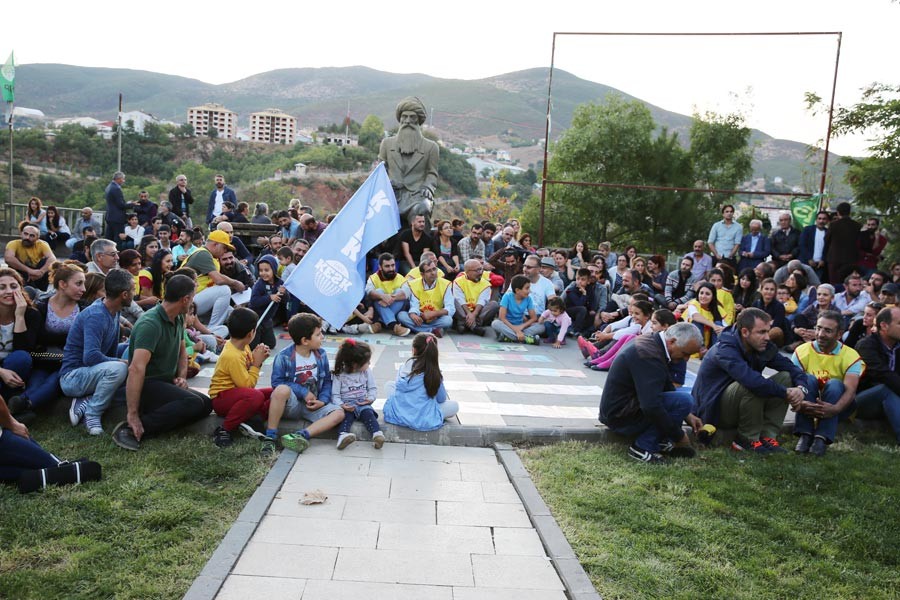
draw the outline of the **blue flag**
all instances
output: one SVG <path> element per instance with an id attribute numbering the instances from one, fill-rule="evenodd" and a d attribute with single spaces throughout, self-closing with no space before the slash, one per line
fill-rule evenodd
<path id="1" fill-rule="evenodd" d="M 380 163 L 320 236 L 284 283 L 284 287 L 336 328 L 343 326 L 363 297 L 365 286 L 365 258 L 368 251 L 397 232 L 400 227 L 400 215 L 395 196 L 383 163 Z"/>

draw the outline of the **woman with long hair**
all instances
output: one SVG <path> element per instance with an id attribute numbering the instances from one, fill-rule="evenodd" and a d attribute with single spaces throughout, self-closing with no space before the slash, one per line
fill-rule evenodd
<path id="1" fill-rule="evenodd" d="M 153 258 L 160 248 L 159 240 L 154 235 L 146 235 L 141 238 L 140 243 L 137 249 L 141 258 L 142 267 L 147 268 L 151 266 Z"/>
<path id="2" fill-rule="evenodd" d="M 146 282 L 144 277 L 141 278 L 141 294 L 155 297 L 162 301 L 165 293 L 165 286 L 166 274 L 172 271 L 174 266 L 174 258 L 172 252 L 162 249 L 154 257 L 148 273 L 149 276 Z M 149 282 L 149 286 L 145 285 Z"/>
<path id="3" fill-rule="evenodd" d="M 647 269 L 647 262 L 645 258 L 641 256 L 637 256 L 631 260 L 630 265 L 632 270 L 637 270 L 641 278 L 641 283 L 648 285 L 652 285 L 652 277 Z"/>
<path id="4" fill-rule="evenodd" d="M 668 272 L 665 267 L 665 258 L 661 255 L 657 254 L 649 257 L 647 264 L 647 271 L 651 277 L 651 281 L 649 283 L 653 289 L 655 294 L 664 294 L 666 281 L 668 276 Z"/>
<path id="5" fill-rule="evenodd" d="M 751 268 L 746 268 L 740 272 L 738 283 L 732 293 L 735 305 L 735 315 L 739 314 L 744 308 L 751 307 L 759 298 L 756 271 Z"/>
<path id="6" fill-rule="evenodd" d="M 536 250 L 532 243 L 532 238 L 530 233 L 524 232 L 519 236 L 518 241 L 519 245 L 524 249 L 529 252 L 534 253 Z"/>
<path id="7" fill-rule="evenodd" d="M 702 282 L 697 291 L 697 297 L 691 300 L 685 305 L 678 307 L 681 312 L 681 320 L 695 324 L 700 330 L 703 335 L 706 348 L 710 348 L 717 340 L 717 336 L 725 329 L 721 307 L 718 301 L 716 286 L 709 282 Z"/>
<path id="8" fill-rule="evenodd" d="M 813 301 L 815 297 L 815 288 L 809 285 L 807 276 L 803 271 L 798 269 L 788 275 L 785 284 L 789 291 L 792 299 L 796 302 L 797 307 L 792 316 L 803 313 L 806 309 Z M 788 321 L 794 321 L 790 317 Z"/>
<path id="9" fill-rule="evenodd" d="M 621 293 L 622 289 L 624 272 L 628 271 L 628 257 L 624 254 L 616 256 L 616 262 L 615 267 L 610 269 L 608 274 L 611 287 L 611 293 L 616 294 Z"/>
<path id="10" fill-rule="evenodd" d="M 47 231 L 41 237 L 50 245 L 51 249 L 55 251 L 58 244 L 65 245 L 71 236 L 71 231 L 64 218 L 56 207 L 51 205 L 47 207 L 45 221 Z"/>
<path id="11" fill-rule="evenodd" d="M 453 281 L 460 270 L 460 263 L 458 247 L 458 242 L 453 236 L 453 228 L 451 222 L 446 220 L 442 220 L 437 223 L 436 234 L 433 245 L 433 250 L 444 272 L 446 279 Z"/>
<path id="12" fill-rule="evenodd" d="M 42 207 L 41 199 L 33 195 L 29 200 L 26 212 L 26 218 L 29 223 L 38 227 L 42 236 L 47 233 L 47 225 L 46 221 L 47 213 Z"/>
<path id="13" fill-rule="evenodd" d="M 420 431 L 427 431 L 440 428 L 445 420 L 455 416 L 459 408 L 458 403 L 448 399 L 439 364 L 438 341 L 432 333 L 421 332 L 415 336 L 412 343 L 412 357 L 401 366 L 396 382 L 387 386 L 388 398 L 384 406 L 384 417 L 386 422 L 407 427 Z"/>
<path id="14" fill-rule="evenodd" d="M 583 266 L 586 266 L 589 261 L 589 253 L 583 240 L 578 240 L 568 252 L 568 257 L 572 267 L 576 269 Z"/>

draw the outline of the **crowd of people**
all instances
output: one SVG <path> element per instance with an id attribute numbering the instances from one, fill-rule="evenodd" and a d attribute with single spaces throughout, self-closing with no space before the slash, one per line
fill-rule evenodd
<path id="1" fill-rule="evenodd" d="M 298 201 L 270 216 L 266 204 L 257 204 L 254 217 L 218 174 L 205 209 L 205 230 L 190 217 L 195 199 L 183 174 L 158 206 L 143 190 L 132 203 L 124 199 L 124 174 L 116 173 L 107 188 L 104 224 L 86 207 L 77 222 L 67 226 L 57 211 L 32 198 L 18 239 L 7 244 L 0 279 L 0 438 L 0 462 L 5 462 L 4 442 L 27 433 L 27 422 L 64 394 L 71 398 L 70 421 L 92 435 L 104 435 L 102 415 L 119 396 L 128 417 L 110 432 L 115 444 L 136 451 L 144 438 L 175 429 L 215 412 L 225 419 L 213 436 L 217 446 L 228 447 L 237 431 L 258 439 L 264 452 L 275 451 L 280 419 L 306 419 L 309 427 L 280 438 L 281 446 L 303 452 L 311 437 L 338 427 L 338 448 L 354 443 L 353 421 L 362 420 L 378 448 L 385 441 L 371 406 L 377 387 L 367 367 L 371 351 L 365 342 L 350 337 L 340 345 L 333 374 L 321 346 L 325 333 L 415 335 L 412 358 L 390 385 L 384 421 L 418 429 L 435 429 L 459 409 L 443 389 L 435 340 L 449 333 L 485 336 L 490 330 L 500 342 L 562 346 L 572 339 L 581 348 L 587 368 L 609 371 L 599 418 L 616 431 L 638 436 L 628 455 L 648 463 L 693 452 L 679 433 L 684 420 L 698 431 L 710 424 L 739 430 L 733 448 L 753 452 L 782 451 L 776 439 L 788 406 L 797 412 L 798 451 L 821 455 L 834 439 L 837 420 L 856 413 L 887 418 L 900 440 L 900 384 L 896 356 L 900 334 L 900 309 L 896 308 L 900 264 L 878 270 L 885 241 L 874 218 L 863 227 L 851 219 L 849 204 L 838 205 L 836 216 L 820 211 L 815 224 L 797 232 L 786 212 L 768 237 L 757 220 L 744 235 L 729 204 L 705 241 L 699 239 L 668 273 L 664 256 L 640 254 L 634 245 L 617 254 L 606 241 L 593 250 L 581 239 L 570 248 L 537 248 L 515 218 L 501 224 L 440 220 L 429 230 L 423 215 L 412 216 L 408 227 L 369 254 L 370 273 L 356 309 L 344 323 L 327 323 L 283 286 L 334 216 L 319 220 Z M 258 387 L 260 365 L 271 354 L 282 326 L 293 342 L 275 357 L 270 387 Z M 25 473 L 48 466 L 35 449 L 33 461 L 2 467 L 3 480 L 21 480 Z M 203 363 L 215 364 L 208 396 L 191 389 L 187 383 Z M 250 238 L 234 234 L 234 227 L 249 222 L 272 225 L 273 234 Z M 696 381 L 687 374 L 682 358 L 702 358 Z M 767 365 L 780 373 L 769 380 L 760 375 Z"/>

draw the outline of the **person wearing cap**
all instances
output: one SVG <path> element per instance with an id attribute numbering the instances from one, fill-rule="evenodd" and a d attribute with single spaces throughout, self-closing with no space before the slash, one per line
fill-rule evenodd
<path id="1" fill-rule="evenodd" d="M 553 285 L 556 295 L 560 295 L 565 287 L 564 283 L 559 274 L 556 268 L 556 261 L 548 256 L 540 259 L 540 274 L 544 277 L 550 280 Z"/>
<path id="2" fill-rule="evenodd" d="M 197 274 L 197 291 L 194 300 L 197 307 L 197 315 L 202 317 L 209 313 L 208 327 L 217 327 L 223 325 L 230 311 L 230 302 L 232 293 L 243 292 L 245 288 L 244 284 L 221 273 L 219 260 L 226 251 L 234 252 L 235 248 L 232 244 L 229 234 L 220 230 L 215 230 L 208 235 L 205 245 L 189 256 L 183 266 L 192 268 Z"/>
<path id="3" fill-rule="evenodd" d="M 898 294 L 900 294 L 900 285 L 893 283 L 887 283 L 882 286 L 879 299 L 886 307 L 890 307 L 897 306 Z"/>

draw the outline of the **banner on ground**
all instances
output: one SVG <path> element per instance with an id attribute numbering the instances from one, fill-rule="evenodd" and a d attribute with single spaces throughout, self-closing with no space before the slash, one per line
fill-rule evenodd
<path id="1" fill-rule="evenodd" d="M 798 229 L 814 224 L 816 216 L 819 209 L 822 196 L 817 194 L 807 198 L 792 198 L 790 210 L 795 224 Z"/>
<path id="2" fill-rule="evenodd" d="M 342 327 L 363 297 L 365 286 L 365 260 L 367 252 L 396 233 L 400 227 L 400 217 L 398 205 L 384 165 L 380 163 L 317 240 L 284 283 L 285 288 L 336 328 Z"/>

